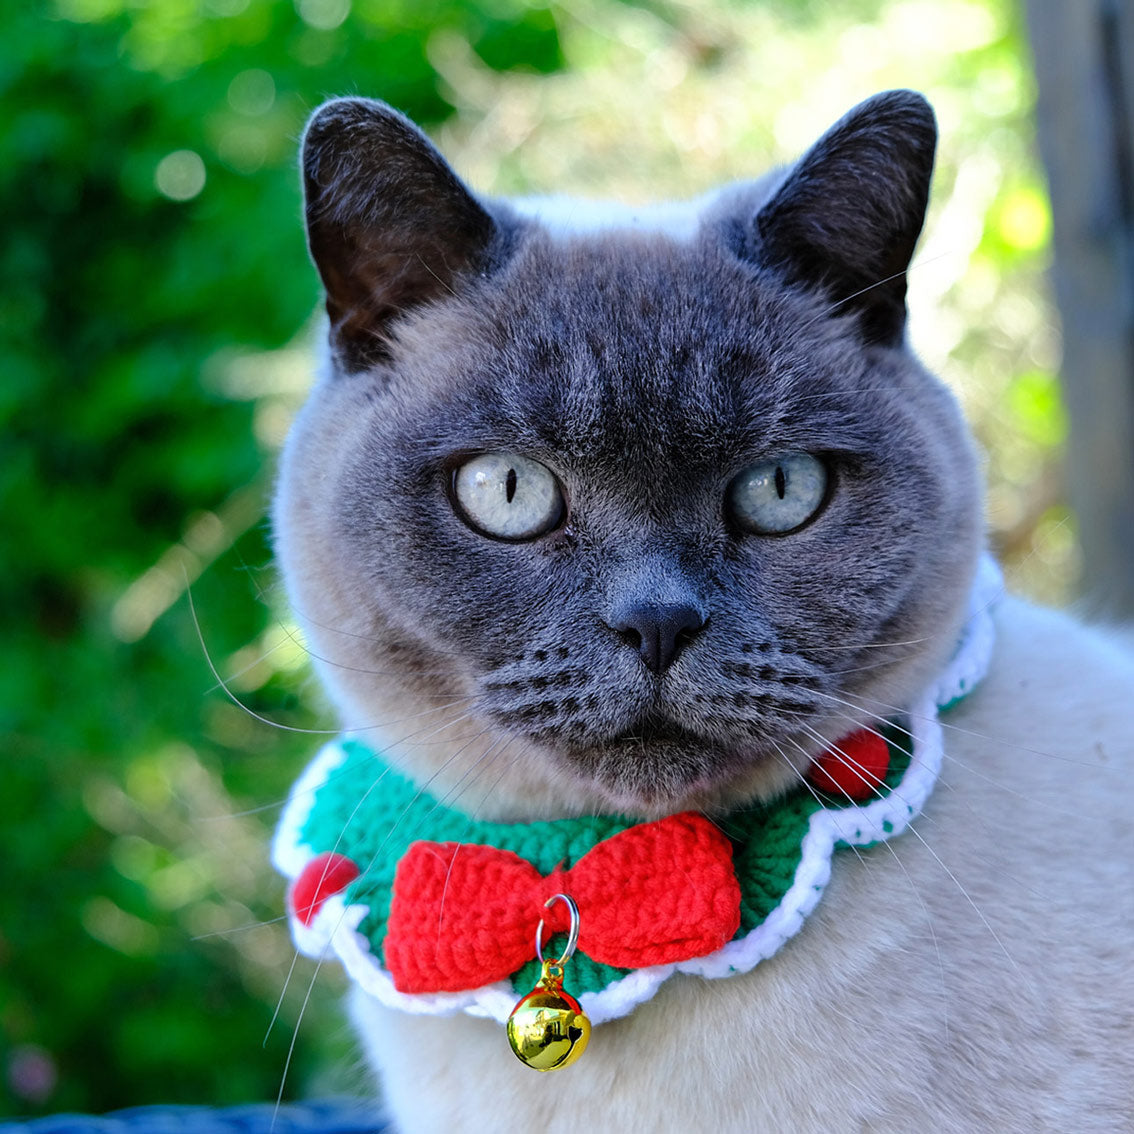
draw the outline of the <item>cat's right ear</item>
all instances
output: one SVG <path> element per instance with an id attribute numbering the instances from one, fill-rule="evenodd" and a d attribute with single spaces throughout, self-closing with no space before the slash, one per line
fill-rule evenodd
<path id="1" fill-rule="evenodd" d="M 902 341 L 906 317 L 906 274 L 925 217 L 936 146 L 936 124 L 932 109 L 920 93 L 897 90 L 875 95 L 849 112 L 808 151 L 757 215 L 754 228 L 757 259 L 777 269 L 792 282 L 824 290 L 832 301 L 831 311 L 856 314 L 866 341 L 897 346 Z"/>
<path id="2" fill-rule="evenodd" d="M 309 251 L 325 286 L 332 347 L 339 364 L 353 373 L 382 360 L 389 352 L 388 323 L 403 311 L 456 291 L 459 277 L 482 269 L 497 238 L 496 224 L 425 136 L 408 119 L 381 102 L 354 98 L 331 101 L 317 110 L 308 124 L 301 150 Z"/>

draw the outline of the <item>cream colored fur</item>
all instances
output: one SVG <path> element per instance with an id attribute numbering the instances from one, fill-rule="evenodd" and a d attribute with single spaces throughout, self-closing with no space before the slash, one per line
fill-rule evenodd
<path id="1" fill-rule="evenodd" d="M 1134 805 L 1134 654 L 1064 616 L 1008 599 L 998 612 L 999 640 L 991 672 L 977 693 L 945 717 L 947 755 L 941 782 L 914 830 L 866 853 L 839 852 L 826 896 L 796 939 L 750 974 L 717 981 L 675 977 L 631 1017 L 596 1028 L 584 1059 L 563 1073 L 540 1076 L 513 1059 L 500 1026 L 466 1017 L 424 1019 L 388 1011 L 356 993 L 352 1013 L 400 1131 L 542 1130 L 632 1132 L 1093 1131 L 1134 1131 Z"/>

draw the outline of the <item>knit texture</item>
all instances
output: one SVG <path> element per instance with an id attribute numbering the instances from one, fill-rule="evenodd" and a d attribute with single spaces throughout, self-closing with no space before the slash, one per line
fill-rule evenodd
<path id="1" fill-rule="evenodd" d="M 356 739 L 328 746 L 323 757 L 336 765 L 318 790 L 300 834 L 301 845 L 318 850 L 300 868 L 290 901 L 293 924 L 335 935 L 348 909 L 357 916 L 355 939 L 400 994 L 461 992 L 475 973 L 475 988 L 505 981 L 510 1002 L 535 984 L 534 933 L 540 915 L 557 934 L 545 944 L 545 955 L 556 955 L 566 941 L 561 906 L 544 912 L 543 903 L 553 892 L 570 892 L 584 912 L 579 947 L 569 966 L 569 990 L 577 996 L 601 992 L 636 968 L 671 964 L 706 955 L 762 924 L 779 905 L 795 880 L 811 816 L 822 809 L 856 813 L 855 803 L 836 791 L 801 790 L 772 804 L 754 806 L 714 824 L 686 813 L 654 824 L 638 824 L 623 815 L 521 824 L 481 823 L 425 795 Z M 887 765 L 878 791 L 894 791 L 911 763 L 899 726 L 887 729 Z M 427 899 L 397 910 L 394 890 Z M 678 828 L 684 837 L 671 842 L 650 836 L 663 827 Z M 327 944 L 316 939 L 305 950 L 319 957 Z M 718 857 L 695 853 L 715 843 Z"/>
<path id="2" fill-rule="evenodd" d="M 542 903 L 555 892 L 570 893 L 580 907 L 580 940 L 565 981 L 595 1025 L 624 1014 L 648 998 L 675 970 L 715 978 L 749 970 L 793 937 L 822 894 L 838 846 L 868 847 L 901 831 L 920 810 L 935 781 L 943 753 L 937 706 L 953 703 L 976 686 L 987 665 L 992 639 L 988 607 L 999 591 L 995 567 L 979 575 L 960 647 L 944 673 L 906 715 L 875 734 L 863 731 L 843 739 L 812 766 L 809 785 L 769 804 L 751 806 L 714 823 L 689 812 L 644 825 L 620 814 L 531 823 L 491 823 L 475 820 L 418 789 L 357 738 L 328 744 L 294 787 L 272 850 L 278 869 L 293 881 L 289 902 L 292 933 L 301 950 L 319 959 L 334 951 L 355 981 L 383 1002 L 411 1012 L 441 1014 L 462 1010 L 503 1020 L 539 977 L 534 937 L 541 916 L 553 937 L 544 944 L 545 957 L 559 954 L 567 928 L 561 903 L 547 911 Z"/>
<path id="3" fill-rule="evenodd" d="M 740 889 L 733 870 L 731 842 L 714 824 L 698 814 L 686 813 L 635 826 L 595 844 L 571 869 L 556 869 L 545 878 L 530 862 L 509 851 L 465 843 L 413 842 L 397 866 L 384 951 L 385 961 L 399 992 L 458 991 L 506 979 L 536 956 L 532 913 L 544 920 L 548 935 L 569 930 L 563 906 L 544 907 L 554 893 L 569 893 L 584 912 L 577 944 L 580 952 L 606 968 L 665 964 L 713 952 L 731 939 L 739 926 Z"/>

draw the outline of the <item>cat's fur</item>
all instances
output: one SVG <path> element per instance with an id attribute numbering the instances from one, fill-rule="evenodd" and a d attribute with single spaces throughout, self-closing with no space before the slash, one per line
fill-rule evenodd
<path id="1" fill-rule="evenodd" d="M 932 114 L 920 95 L 890 91 L 851 111 L 792 170 L 654 215 L 623 210 L 602 221 L 572 202 L 511 204 L 474 198 L 415 127 L 385 106 L 357 99 L 330 103 L 314 115 L 303 146 L 309 241 L 328 294 L 330 361 L 285 450 L 275 517 L 281 563 L 320 672 L 343 717 L 415 780 L 482 817 L 525 820 L 622 809 L 648 817 L 693 807 L 719 810 L 786 790 L 826 740 L 908 705 L 952 650 L 982 539 L 976 459 L 954 401 L 905 347 L 905 272 L 923 221 L 936 138 Z M 1123 1130 L 1132 1120 L 1131 835 L 1129 776 L 1134 661 L 1118 647 L 1065 619 L 1008 600 L 997 614 L 1001 637 L 987 683 L 947 719 L 945 776 L 915 833 L 836 863 L 827 896 L 800 935 L 750 974 L 713 982 L 677 976 L 628 1018 L 599 1026 L 581 1063 L 550 1077 L 520 1067 L 493 1022 L 393 1014 L 359 993 L 352 1009 L 400 1130 L 560 1127 L 593 1131 Z M 564 487 L 566 518 L 552 532 L 521 543 L 490 539 L 463 522 L 452 500 L 453 469 L 471 456 L 501 449 L 546 464 Z M 795 533 L 775 537 L 740 531 L 723 502 L 739 471 L 788 449 L 822 455 L 834 482 L 820 514 Z M 629 625 L 654 625 L 676 609 L 696 617 L 668 668 L 651 665 Z"/>

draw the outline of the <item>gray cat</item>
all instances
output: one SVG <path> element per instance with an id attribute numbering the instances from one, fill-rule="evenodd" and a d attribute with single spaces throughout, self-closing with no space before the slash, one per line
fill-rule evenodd
<path id="1" fill-rule="evenodd" d="M 352 1013 L 401 1131 L 510 1125 L 602 1131 L 1121 1130 L 1133 1120 L 1129 774 L 1133 661 L 1115 645 L 1059 616 L 1004 599 L 995 610 L 997 642 L 987 677 L 956 669 L 991 632 L 977 458 L 954 400 L 905 345 L 906 271 L 924 219 L 937 136 L 932 111 L 916 93 L 880 94 L 848 113 L 792 168 L 678 208 L 604 210 L 569 200 L 506 202 L 475 198 L 415 126 L 383 104 L 357 99 L 329 102 L 311 119 L 303 154 L 309 246 L 327 291 L 328 363 L 285 449 L 275 513 L 279 560 L 321 676 L 360 750 L 364 779 L 323 850 L 345 862 L 354 897 L 324 911 L 325 928 L 357 983 Z M 739 915 L 690 958 L 641 944 L 642 965 L 568 960 L 565 969 L 610 982 L 588 1049 L 573 1068 L 537 1076 L 510 1056 L 493 1007 L 524 988 L 496 980 L 492 996 L 463 1001 L 458 975 L 421 979 L 415 940 L 432 956 L 498 907 L 492 885 L 471 882 L 478 908 L 414 937 L 401 907 L 424 883 L 404 872 L 379 884 L 387 842 L 417 838 L 433 849 L 488 842 L 488 824 L 525 838 L 544 821 L 658 829 L 679 815 L 726 832 L 740 874 L 747 843 L 795 801 L 837 817 L 829 847 L 893 842 L 834 854 L 823 901 L 827 857 L 772 948 L 742 950 L 763 931 L 742 888 Z M 341 751 L 297 787 L 283 845 L 315 847 L 309 799 L 350 770 Z M 406 801 L 372 849 L 350 855 L 350 826 L 383 794 Z M 329 892 L 327 858 L 292 917 L 302 946 Z M 942 754 L 936 707 L 964 695 L 944 719 L 942 781 L 915 830 L 898 833 L 927 796 Z M 885 771 L 847 753 L 861 736 L 880 746 Z M 580 940 L 605 915 L 580 903 Z M 459 873 L 447 850 L 441 910 Z M 388 902 L 389 926 L 370 916 Z"/>

